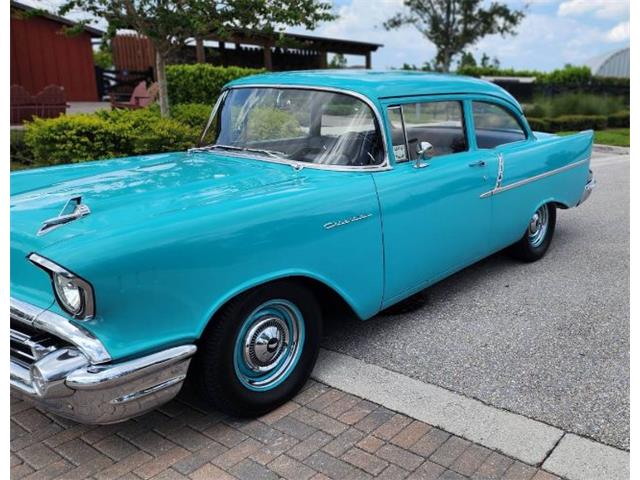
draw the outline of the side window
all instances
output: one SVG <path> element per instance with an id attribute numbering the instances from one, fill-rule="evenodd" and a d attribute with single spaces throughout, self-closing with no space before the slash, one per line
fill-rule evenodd
<path id="1" fill-rule="evenodd" d="M 414 160 L 418 158 L 417 149 L 421 142 L 426 141 L 433 145 L 432 156 L 439 156 L 466 151 L 468 147 L 464 125 L 462 103 L 457 101 L 441 101 L 406 104 L 389 109 L 389 117 L 391 124 L 392 138 L 397 161 L 403 161 L 398 155 L 399 151 L 406 152 L 404 159 L 408 158 Z M 400 148 L 398 129 L 404 127 L 404 149 Z"/>
<path id="2" fill-rule="evenodd" d="M 479 148 L 491 149 L 501 145 L 526 139 L 526 134 L 518 121 L 513 114 L 501 106 L 490 103 L 473 101 L 473 115 L 475 130 L 477 144 Z"/>

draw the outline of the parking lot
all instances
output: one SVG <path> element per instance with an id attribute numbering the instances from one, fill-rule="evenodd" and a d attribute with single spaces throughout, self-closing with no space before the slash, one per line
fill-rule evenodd
<path id="1" fill-rule="evenodd" d="M 629 154 L 606 152 L 593 154 L 592 166 L 599 185 L 590 199 L 577 209 L 560 210 L 554 240 L 545 258 L 535 264 L 521 264 L 502 254 L 495 255 L 424 291 L 423 305 L 410 313 L 381 315 L 367 322 L 334 320 L 326 329 L 325 347 L 428 383 L 437 385 L 494 406 L 624 449 L 629 448 Z"/>

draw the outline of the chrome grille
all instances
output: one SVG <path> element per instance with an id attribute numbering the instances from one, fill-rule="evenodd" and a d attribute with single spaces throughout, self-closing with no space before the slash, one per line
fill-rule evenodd
<path id="1" fill-rule="evenodd" d="M 65 346 L 69 346 L 69 344 L 50 333 L 38 330 L 30 326 L 12 318 L 10 322 L 10 354 L 13 359 L 25 366 L 29 366 L 50 352 Z"/>

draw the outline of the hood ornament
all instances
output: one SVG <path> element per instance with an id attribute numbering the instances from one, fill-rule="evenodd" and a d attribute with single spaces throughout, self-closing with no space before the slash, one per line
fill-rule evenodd
<path id="1" fill-rule="evenodd" d="M 91 212 L 89 208 L 86 204 L 81 203 L 81 195 L 68 200 L 58 215 L 58 216 L 44 221 L 40 229 L 38 230 L 37 235 L 40 236 L 45 234 L 63 225 L 89 215 Z"/>

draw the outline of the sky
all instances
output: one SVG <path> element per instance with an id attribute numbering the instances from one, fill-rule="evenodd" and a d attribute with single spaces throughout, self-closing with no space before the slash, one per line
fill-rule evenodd
<path id="1" fill-rule="evenodd" d="M 533 69 L 546 71 L 561 67 L 568 63 L 579 65 L 593 58 L 629 44 L 629 0 L 501 0 L 512 8 L 525 9 L 526 17 L 519 26 L 515 35 L 504 37 L 497 35 L 485 37 L 469 49 L 478 60 L 483 53 L 499 59 L 501 66 L 519 69 Z M 435 47 L 410 25 L 394 31 L 387 31 L 381 26 L 385 20 L 403 9 L 403 0 L 333 0 L 334 12 L 340 16 L 337 20 L 320 25 L 315 31 L 309 31 L 299 28 L 288 28 L 290 32 L 384 44 L 372 56 L 373 68 L 383 69 L 401 66 L 405 63 L 421 65 L 435 56 Z M 21 0 L 25 3 L 46 7 L 53 10 L 60 0 Z M 362 57 L 348 57 L 349 64 L 357 65 L 363 63 Z"/>

